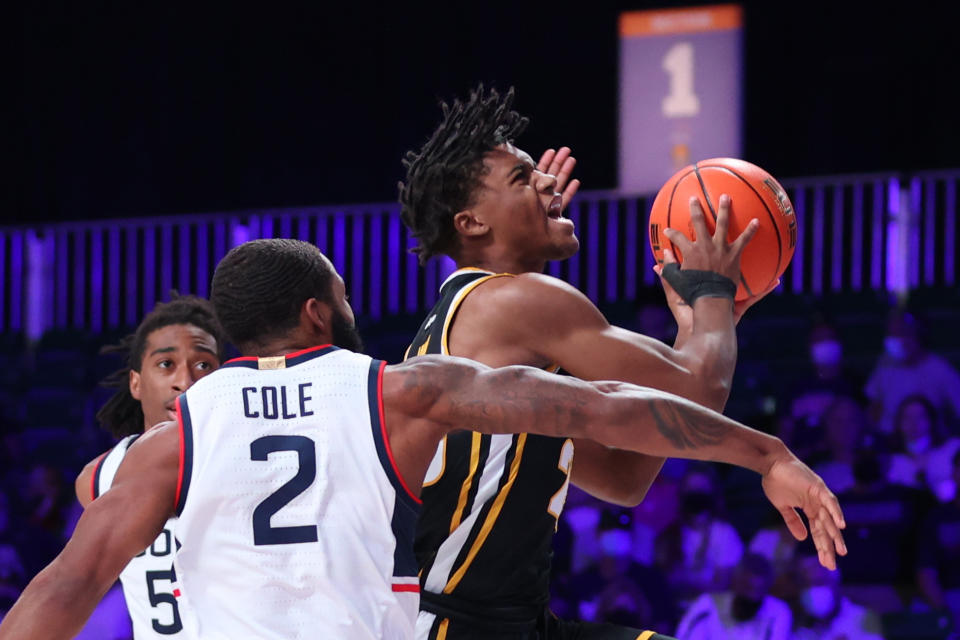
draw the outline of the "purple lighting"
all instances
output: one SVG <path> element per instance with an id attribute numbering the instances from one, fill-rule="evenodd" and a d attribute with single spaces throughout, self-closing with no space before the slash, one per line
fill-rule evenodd
<path id="1" fill-rule="evenodd" d="M 935 218 L 935 182 L 931 179 L 927 179 L 923 185 L 926 193 L 924 212 L 924 229 L 923 233 L 924 245 L 923 252 L 924 274 L 924 284 L 929 285 L 935 284 L 935 261 L 936 253 Z"/>
<path id="2" fill-rule="evenodd" d="M 23 264 L 23 232 L 14 230 L 11 234 L 10 250 L 11 264 L 10 328 L 15 331 L 21 330 L 22 326 Z"/>
<path id="3" fill-rule="evenodd" d="M 644 242 L 638 235 L 638 213 L 637 202 L 636 198 L 629 198 L 626 203 L 625 221 L 626 225 L 625 258 L 625 289 L 624 293 L 627 298 L 634 298 L 637 293 L 637 245 Z M 644 254 L 649 253 L 644 250 Z"/>
<path id="4" fill-rule="evenodd" d="M 579 257 L 576 255 L 566 261 L 568 268 L 568 282 L 575 288 L 580 288 Z M 577 230 L 581 230 L 581 214 L 580 216 L 581 203 L 571 203 L 569 210 L 571 219 L 572 219 Z M 592 240 L 587 239 L 588 246 Z"/>
<path id="5" fill-rule="evenodd" d="M 8 290 L 6 279 L 6 259 L 7 255 L 6 248 L 6 234 L 0 231 L 0 331 L 6 330 L 6 294 Z"/>
<path id="6" fill-rule="evenodd" d="M 333 252 L 332 261 L 337 271 L 341 274 L 346 273 L 346 214 L 342 212 L 338 212 L 334 215 L 333 248 Z"/>
<path id="7" fill-rule="evenodd" d="M 887 185 L 888 200 L 887 204 L 890 217 L 887 223 L 886 264 L 886 286 L 888 291 L 900 293 L 905 292 L 908 285 L 906 260 L 908 247 L 907 228 L 905 217 L 909 215 L 909 211 L 905 211 L 907 203 L 901 201 L 902 193 L 899 179 L 891 178 Z"/>
<path id="8" fill-rule="evenodd" d="M 90 315 L 90 325 L 94 332 L 101 332 L 103 328 L 103 235 L 102 229 L 91 229 L 91 276 L 90 281 L 91 291 L 90 300 L 91 304 Z"/>
<path id="9" fill-rule="evenodd" d="M 174 265 L 173 254 L 173 229 L 171 224 L 164 224 L 161 228 L 161 244 L 160 248 L 161 256 L 161 285 L 160 298 L 164 301 L 168 301 L 170 290 L 174 287 L 173 278 L 173 269 Z M 154 299 L 147 299 L 146 302 L 153 308 Z"/>
<path id="10" fill-rule="evenodd" d="M 864 221 L 863 200 L 863 184 L 855 184 L 853 194 L 853 232 L 852 255 L 852 270 L 851 274 L 852 288 L 857 291 L 861 290 L 863 286 L 863 225 Z"/>
<path id="11" fill-rule="evenodd" d="M 364 276 L 364 250 L 366 242 L 364 231 L 364 226 L 366 215 L 359 211 L 355 211 L 352 216 L 352 229 L 351 272 L 350 276 L 351 284 L 351 303 L 356 313 L 363 314 L 366 308 L 364 300 L 365 283 Z"/>
<path id="12" fill-rule="evenodd" d="M 133 226 L 128 226 L 125 231 L 126 241 L 125 304 L 125 324 L 128 326 L 135 326 L 137 322 L 137 316 L 136 303 L 138 290 L 137 261 L 137 228 Z"/>
<path id="13" fill-rule="evenodd" d="M 957 214 L 956 203 L 956 181 L 952 179 L 948 179 L 946 183 L 945 226 L 944 263 L 944 274 L 945 284 L 953 286 L 956 282 L 955 260 L 956 250 L 956 218 Z"/>
<path id="14" fill-rule="evenodd" d="M 68 317 L 68 291 L 69 253 L 68 234 L 63 228 L 56 232 L 55 239 L 56 279 L 55 326 L 61 329 L 67 327 Z"/>
<path id="15" fill-rule="evenodd" d="M 86 268 L 86 239 L 84 231 L 77 229 L 74 233 L 74 268 L 73 279 L 74 283 L 73 298 L 73 326 L 79 328 L 84 326 L 85 322 L 85 306 L 86 298 L 85 293 L 87 269 Z"/>
<path id="16" fill-rule="evenodd" d="M 607 227 L 606 240 L 605 297 L 608 302 L 617 300 L 618 278 L 618 240 L 619 214 L 616 201 L 607 201 Z"/>
<path id="17" fill-rule="evenodd" d="M 382 316 L 383 260 L 382 216 L 374 214 L 371 218 L 370 251 L 370 259 L 369 315 L 376 320 Z"/>
<path id="18" fill-rule="evenodd" d="M 883 283 L 882 278 L 882 260 L 885 249 L 883 242 L 884 208 L 884 182 L 880 180 L 875 180 L 874 185 L 872 220 L 871 265 L 871 287 L 875 290 L 881 289 Z"/>
<path id="19" fill-rule="evenodd" d="M 179 293 L 186 294 L 193 292 L 193 288 L 190 283 L 190 256 L 194 253 L 191 247 L 190 228 L 190 224 L 181 224 L 178 229 L 179 243 L 177 254 L 178 254 L 178 285 Z"/>
<path id="20" fill-rule="evenodd" d="M 805 224 L 806 202 L 806 192 L 804 186 L 798 186 L 795 195 L 792 199 L 798 228 L 797 239 L 793 261 L 791 268 L 791 288 L 792 292 L 800 292 L 803 290 L 804 274 L 804 265 L 806 228 Z"/>
<path id="21" fill-rule="evenodd" d="M 208 287 L 210 279 L 208 273 L 209 269 L 208 246 L 208 224 L 202 221 L 197 224 L 196 276 L 196 294 L 202 297 L 208 297 Z"/>
<path id="22" fill-rule="evenodd" d="M 815 294 L 821 294 L 823 290 L 823 268 L 825 220 L 825 187 L 817 186 L 814 191 L 813 232 L 812 254 L 820 259 L 813 259 L 812 270 L 812 289 Z"/>
<path id="23" fill-rule="evenodd" d="M 918 178 L 914 178 L 910 181 L 909 194 L 909 209 L 903 213 L 902 222 L 908 241 L 906 266 L 909 270 L 909 285 L 913 287 L 918 286 L 920 281 L 920 270 L 921 264 L 920 255 L 920 239 L 919 235 L 920 229 L 919 220 L 921 209 L 920 203 L 922 196 L 922 181 Z"/>
<path id="24" fill-rule="evenodd" d="M 401 253 L 401 227 L 399 209 L 394 209 L 389 212 L 388 223 L 388 254 L 387 270 L 388 288 L 387 292 L 388 298 L 387 308 L 389 313 L 394 314 L 400 312 L 400 276 L 402 260 Z"/>
<path id="25" fill-rule="evenodd" d="M 120 322 L 120 229 L 116 226 L 111 226 L 108 231 L 107 242 L 107 274 L 108 280 L 107 311 L 108 315 L 107 320 L 109 328 L 117 328 Z"/>
<path id="26" fill-rule="evenodd" d="M 840 291 L 842 287 L 843 250 L 845 246 L 843 239 L 844 218 L 843 205 L 843 187 L 838 185 L 834 188 L 832 212 L 832 223 L 831 287 L 832 291 Z"/>
<path id="27" fill-rule="evenodd" d="M 596 304 L 599 300 L 599 256 L 600 246 L 599 202 L 594 200 L 589 203 L 587 216 L 589 228 L 587 247 L 587 296 Z"/>

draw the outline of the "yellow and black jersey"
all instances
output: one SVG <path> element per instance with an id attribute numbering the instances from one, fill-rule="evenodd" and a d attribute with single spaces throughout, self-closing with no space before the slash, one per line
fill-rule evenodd
<path id="1" fill-rule="evenodd" d="M 463 425 L 465 430 L 451 433 L 441 442 L 425 478 L 415 548 L 421 572 L 421 610 L 445 618 L 464 619 L 464 617 L 524 625 L 534 620 L 548 601 L 552 537 L 565 500 L 573 454 L 572 440 L 527 434 L 507 435 L 484 435 L 469 431 L 470 425 Z M 464 268 L 451 275 L 441 286 L 440 298 L 420 328 L 407 353 L 407 358 L 425 354 L 449 354 L 448 333 L 461 303 L 476 286 L 491 278 L 511 276 Z"/>

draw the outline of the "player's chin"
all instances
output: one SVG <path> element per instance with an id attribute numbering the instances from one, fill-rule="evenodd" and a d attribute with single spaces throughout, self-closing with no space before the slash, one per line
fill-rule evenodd
<path id="1" fill-rule="evenodd" d="M 562 260 L 567 259 L 576 254 L 580 246 L 579 240 L 575 234 L 571 232 L 568 236 L 561 238 L 554 238 L 551 244 L 550 260 Z"/>

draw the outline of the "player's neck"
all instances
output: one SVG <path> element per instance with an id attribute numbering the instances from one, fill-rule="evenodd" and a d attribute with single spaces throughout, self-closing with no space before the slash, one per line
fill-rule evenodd
<path id="1" fill-rule="evenodd" d="M 329 338 L 314 336 L 307 337 L 297 334 L 282 337 L 262 344 L 244 346 L 243 355 L 249 357 L 273 357 L 282 356 L 332 342 Z"/>
<path id="2" fill-rule="evenodd" d="M 546 260 L 527 259 L 514 255 L 510 255 L 505 252 L 490 251 L 473 254 L 466 254 L 456 257 L 457 269 L 472 267 L 496 273 L 506 273 L 517 274 L 533 272 L 542 274 L 546 264 Z"/>

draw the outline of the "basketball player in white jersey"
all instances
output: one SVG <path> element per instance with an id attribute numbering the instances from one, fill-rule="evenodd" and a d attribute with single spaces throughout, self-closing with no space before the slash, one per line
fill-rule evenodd
<path id="1" fill-rule="evenodd" d="M 822 481 L 778 440 L 677 396 L 620 382 L 586 382 L 524 366 L 493 369 L 466 359 L 429 355 L 392 366 L 329 344 L 354 326 L 342 279 L 314 246 L 294 240 L 255 240 L 233 249 L 217 267 L 210 296 L 226 333 L 245 355 L 199 381 L 177 400 L 177 421 L 150 430 L 131 447 L 111 489 L 89 505 L 62 553 L 32 581 L 0 626 L 0 640 L 71 637 L 127 562 L 154 539 L 168 518 L 179 513 L 178 536 L 183 545 L 175 560 L 182 593 L 184 627 L 198 638 L 245 639 L 348 638 L 352 640 L 412 639 L 417 613 L 417 579 L 413 548 L 413 525 L 422 481 L 441 437 L 467 423 L 480 432 L 501 433 L 515 425 L 543 435 L 591 438 L 605 445 L 657 455 L 723 461 L 760 472 L 765 493 L 799 539 L 808 533 L 795 508 L 804 509 L 815 541 L 830 566 L 846 550 L 840 530 L 845 526 L 838 502 Z"/>
<path id="2" fill-rule="evenodd" d="M 176 296 L 170 302 L 157 304 L 144 318 L 134 333 L 124 339 L 121 344 L 106 351 L 124 354 L 127 366 L 108 377 L 103 384 L 118 389 L 96 415 L 101 425 L 120 440 L 116 446 L 87 464 L 76 480 L 75 487 L 77 498 L 84 507 L 111 487 L 115 474 L 131 445 L 151 426 L 176 418 L 173 410 L 175 399 L 195 382 L 221 366 L 224 339 L 210 302 L 194 296 Z M 177 600 L 173 594 L 173 560 L 176 548 L 175 518 L 167 521 L 158 537 L 126 566 L 119 576 L 132 623 L 135 640 L 157 640 L 182 637 L 182 624 Z"/>

